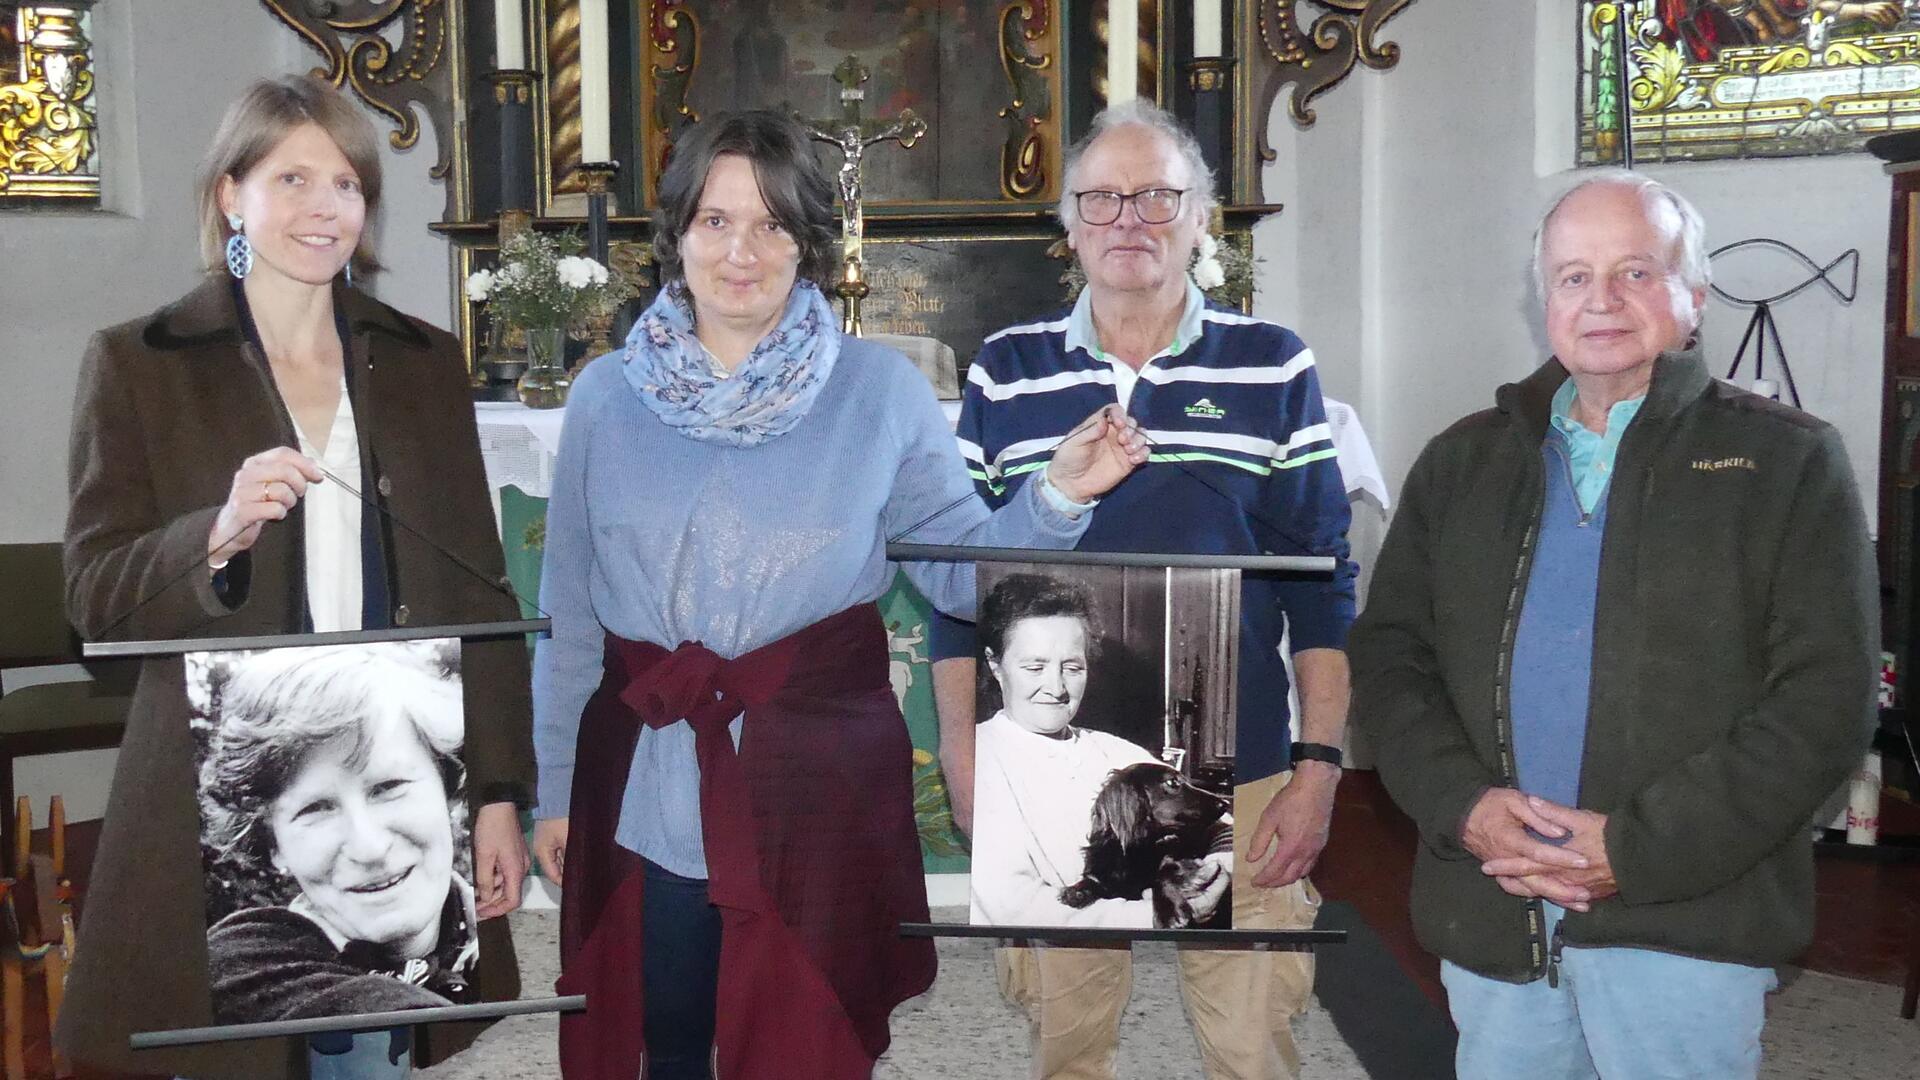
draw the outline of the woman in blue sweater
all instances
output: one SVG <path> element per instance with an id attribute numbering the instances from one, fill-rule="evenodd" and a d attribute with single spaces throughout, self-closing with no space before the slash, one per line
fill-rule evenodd
<path id="1" fill-rule="evenodd" d="M 1041 481 L 998 513 L 976 498 L 930 385 L 900 354 L 842 334 L 820 285 L 835 278 L 833 192 L 797 122 L 771 111 L 713 116 L 681 137 L 663 179 L 654 239 L 664 287 L 620 351 L 596 360 L 574 385 L 550 503 L 541 599 L 554 623 L 536 658 L 537 858 L 563 890 L 562 990 L 592 994 L 591 1011 L 562 1020 L 562 1069 L 569 1077 L 636 1076 L 643 1057 L 651 1080 L 719 1076 L 864 1077 L 886 1045 L 890 1009 L 932 983 L 932 944 L 900 939 L 897 924 L 927 918 L 910 794 L 910 743 L 888 683 L 885 633 L 873 603 L 887 586 L 886 540 L 1070 548 L 1085 529 L 1092 502 L 1146 459 L 1145 440 L 1123 413 L 1102 409 L 1057 447 Z M 970 616 L 975 602 L 971 564 L 910 565 L 907 572 L 938 608 Z"/>

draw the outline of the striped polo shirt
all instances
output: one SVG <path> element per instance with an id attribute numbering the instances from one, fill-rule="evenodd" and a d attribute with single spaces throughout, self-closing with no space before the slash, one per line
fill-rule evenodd
<path id="1" fill-rule="evenodd" d="M 1136 372 L 1098 347 L 1086 293 L 1073 308 L 1046 319 L 1010 327 L 987 338 L 970 369 L 957 430 L 961 453 L 978 488 L 991 505 L 1001 505 L 1046 464 L 1059 439 L 1096 409 L 1119 402 L 1137 419 L 1151 443 L 1149 462 L 1101 500 L 1078 550 L 1335 556 L 1340 569 L 1331 577 L 1244 575 L 1236 772 L 1240 782 L 1265 777 L 1288 767 L 1287 675 L 1279 654 L 1282 632 L 1291 629 L 1291 649 L 1342 648 L 1354 614 L 1353 570 L 1346 537 L 1350 514 L 1311 352 L 1291 330 L 1206 301 L 1192 284 L 1172 345 Z M 968 641 L 942 648 L 946 656 L 971 649 Z"/>

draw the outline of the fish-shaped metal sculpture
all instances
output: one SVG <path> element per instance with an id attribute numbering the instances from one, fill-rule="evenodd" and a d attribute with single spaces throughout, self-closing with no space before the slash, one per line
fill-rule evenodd
<path id="1" fill-rule="evenodd" d="M 1761 248 L 1777 250 L 1804 268 L 1805 275 L 1766 297 L 1746 297 L 1732 294 L 1717 283 L 1711 286 L 1714 293 L 1730 303 L 1750 305 L 1779 303 L 1816 284 L 1822 285 L 1844 304 L 1851 303 L 1857 294 L 1860 256 L 1858 249 L 1851 248 L 1823 266 L 1792 245 L 1772 238 L 1758 237 L 1732 242 L 1709 253 L 1710 261 L 1739 250 Z M 1848 283 L 1842 288 L 1836 275 L 1844 271 Z"/>
<path id="2" fill-rule="evenodd" d="M 1726 378 L 1733 382 L 1751 347 L 1754 364 L 1752 390 L 1779 400 L 1779 383 L 1764 377 L 1769 343 L 1794 407 L 1802 406 L 1772 311 L 1773 306 L 1817 284 L 1826 288 L 1842 304 L 1851 304 L 1857 295 L 1860 256 L 1858 249 L 1851 248 L 1823 266 L 1792 245 L 1773 238 L 1757 237 L 1729 243 L 1709 253 L 1710 260 L 1741 249 L 1760 248 L 1775 250 L 1803 266 L 1807 274 L 1796 281 L 1785 279 L 1778 291 L 1763 297 L 1746 297 L 1733 294 L 1717 283 L 1710 286 L 1715 295 L 1730 303 L 1754 309 Z M 1844 270 L 1847 282 L 1843 288 L 1836 275 Z"/>

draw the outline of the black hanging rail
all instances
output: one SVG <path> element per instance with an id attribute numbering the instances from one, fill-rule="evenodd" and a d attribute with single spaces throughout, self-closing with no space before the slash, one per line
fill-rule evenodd
<path id="1" fill-rule="evenodd" d="M 1229 569 L 1329 574 L 1335 570 L 1333 557 L 1324 556 L 1227 555 L 1116 552 L 890 543 L 886 545 L 886 558 L 891 561 L 931 561 L 1016 562 L 1043 564 Z"/>

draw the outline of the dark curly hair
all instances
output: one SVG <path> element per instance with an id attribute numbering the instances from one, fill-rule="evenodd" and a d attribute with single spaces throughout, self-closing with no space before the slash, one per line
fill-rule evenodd
<path id="1" fill-rule="evenodd" d="M 716 113 L 688 129 L 676 142 L 659 187 L 659 208 L 654 213 L 652 230 L 655 258 L 662 285 L 684 280 L 685 272 L 679 244 L 698 211 L 713 161 L 723 154 L 744 156 L 752 165 L 761 197 L 774 218 L 799 247 L 798 277 L 827 288 L 833 284 L 837 261 L 837 221 L 833 209 L 835 189 L 816 159 L 806 130 L 792 117 L 771 109 Z"/>
<path id="2" fill-rule="evenodd" d="M 1077 616 L 1092 631 L 1092 593 L 1084 584 L 1031 573 L 1017 573 L 1006 576 L 993 587 L 979 606 L 977 633 L 981 644 L 997 656 L 1003 654 L 1007 636 L 1013 626 L 1022 619 L 1056 616 Z"/>

